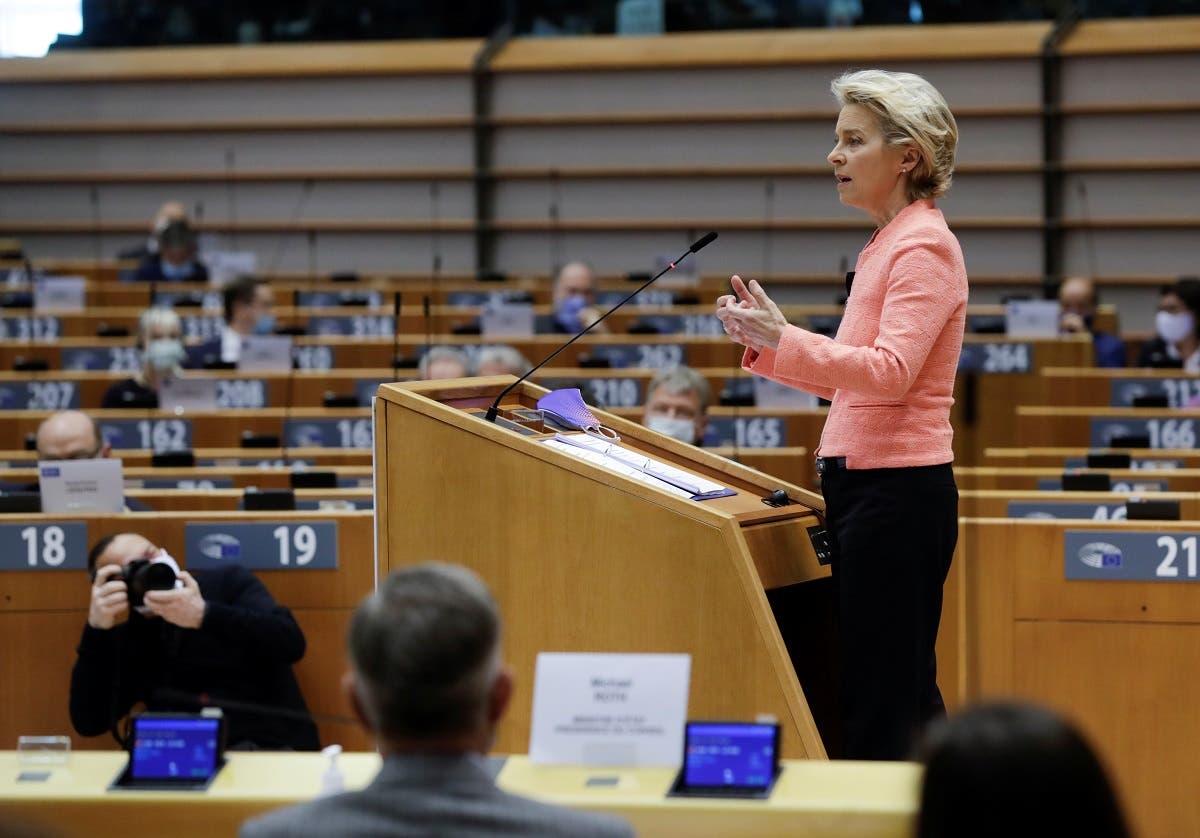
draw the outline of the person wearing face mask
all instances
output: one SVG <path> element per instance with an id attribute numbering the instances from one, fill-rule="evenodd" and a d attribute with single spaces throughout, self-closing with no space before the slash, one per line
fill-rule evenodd
<path id="1" fill-rule="evenodd" d="M 934 201 L 950 189 L 958 140 L 957 124 L 943 95 L 923 77 L 908 73 L 865 70 L 842 75 L 831 86 L 840 107 L 829 159 L 841 204 L 863 211 L 877 226 L 858 257 L 844 314 L 834 339 L 790 324 L 759 282 L 730 278 L 734 293 L 718 299 L 717 315 L 731 339 L 745 348 L 743 367 L 750 372 L 832 401 L 816 455 L 833 549 L 831 567 L 837 614 L 843 759 L 906 759 L 923 725 L 946 714 L 936 679 L 935 647 L 942 608 L 943 588 L 958 538 L 958 495 L 953 469 L 951 406 L 966 317 L 968 279 L 961 246 Z"/>
<path id="2" fill-rule="evenodd" d="M 1182 368 L 1191 372 L 1200 371 L 1200 340 L 1197 336 L 1200 323 L 1200 279 L 1184 276 L 1173 285 L 1162 289 L 1155 319 L 1156 336 L 1140 348 L 1137 366 L 1159 368 Z"/>
<path id="3" fill-rule="evenodd" d="M 711 402 L 711 389 L 706 379 L 688 366 L 659 371 L 648 384 L 642 423 L 651 430 L 692 445 L 701 445 L 707 425 L 707 412 Z"/>
<path id="4" fill-rule="evenodd" d="M 555 277 L 552 292 L 553 311 L 552 325 L 555 332 L 565 334 L 575 334 L 597 320 L 601 313 L 595 306 L 595 278 L 591 266 L 582 261 L 572 261 L 563 266 Z M 607 323 L 602 323 L 594 329 L 592 333 L 607 333 Z"/>
<path id="5" fill-rule="evenodd" d="M 305 653 L 305 637 L 288 609 L 277 604 L 265 586 L 249 571 L 237 564 L 192 573 L 182 570 L 166 550 L 137 533 L 105 535 L 89 551 L 88 570 L 91 586 L 89 609 L 71 675 L 69 711 L 73 727 L 83 737 L 107 733 L 139 703 L 151 711 L 196 712 L 201 694 L 218 707 L 225 700 L 273 707 L 287 712 L 287 717 L 226 708 L 227 740 L 232 749 L 318 750 L 318 735 L 291 668 Z M 142 608 L 131 608 L 124 569 L 137 559 L 166 564 L 177 573 L 175 589 L 146 591 Z"/>
<path id="6" fill-rule="evenodd" d="M 157 234 L 158 251 L 147 254 L 138 268 L 134 278 L 139 281 L 169 282 L 176 281 L 207 282 L 209 278 L 207 267 L 197 258 L 197 243 L 195 233 L 185 220 L 174 220 L 168 222 Z"/>
<path id="7" fill-rule="evenodd" d="M 158 387 L 163 378 L 177 373 L 187 356 L 181 337 L 182 325 L 179 317 L 174 310 L 164 307 L 153 307 L 143 312 L 139 319 L 137 329 L 137 345 L 142 357 L 142 367 L 134 376 L 115 383 L 108 388 L 102 400 L 101 408 L 138 408 L 157 409 L 159 405 Z"/>
<path id="8" fill-rule="evenodd" d="M 225 324 L 220 337 L 190 348 L 188 354 L 190 366 L 202 368 L 236 365 L 240 358 L 243 338 L 254 336 L 267 336 L 275 334 L 274 295 L 272 288 L 266 280 L 250 276 L 243 276 L 234 279 L 224 286 L 222 292 Z"/>
<path id="9" fill-rule="evenodd" d="M 1092 280 L 1085 277 L 1070 277 L 1063 281 L 1059 289 L 1060 317 L 1060 332 L 1064 334 L 1091 334 L 1093 341 L 1095 367 L 1116 368 L 1127 366 L 1126 349 L 1124 343 L 1115 336 L 1096 330 L 1094 322 L 1099 300 L 1099 295 Z"/>

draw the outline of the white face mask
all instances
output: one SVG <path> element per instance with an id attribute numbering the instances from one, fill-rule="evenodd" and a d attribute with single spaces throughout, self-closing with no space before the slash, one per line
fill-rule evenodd
<path id="1" fill-rule="evenodd" d="M 1170 345 L 1183 340 L 1190 335 L 1194 333 L 1195 325 L 1191 312 L 1182 312 L 1176 313 L 1160 311 L 1156 315 L 1156 329 L 1159 336 Z"/>
<path id="2" fill-rule="evenodd" d="M 666 435 L 683 442 L 691 444 L 695 442 L 696 434 L 695 422 L 687 419 L 662 416 L 651 416 L 646 421 L 646 427 L 653 431 Z"/>

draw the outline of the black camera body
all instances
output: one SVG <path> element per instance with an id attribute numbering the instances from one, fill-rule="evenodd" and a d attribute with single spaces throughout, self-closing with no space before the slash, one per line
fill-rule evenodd
<path id="1" fill-rule="evenodd" d="M 174 589 L 177 577 L 171 566 L 162 562 L 152 562 L 146 559 L 136 559 L 125 565 L 119 577 L 126 583 L 129 606 L 135 608 L 143 605 L 145 592 L 153 590 L 169 590 Z"/>

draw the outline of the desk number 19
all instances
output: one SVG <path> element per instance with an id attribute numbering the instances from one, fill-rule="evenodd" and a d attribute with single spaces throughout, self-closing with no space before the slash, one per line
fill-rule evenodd
<path id="1" fill-rule="evenodd" d="M 279 559 L 282 566 L 289 566 L 291 559 L 291 549 L 295 549 L 295 562 L 298 567 L 308 564 L 315 556 L 317 549 L 317 538 L 315 530 L 310 525 L 303 525 L 296 527 L 289 540 L 289 527 L 281 525 L 273 530 L 273 534 L 279 545 Z"/>
<path id="2" fill-rule="evenodd" d="M 63 529 L 57 526 L 47 526 L 41 529 L 41 562 L 47 566 L 56 567 L 62 565 L 66 557 L 65 542 L 65 535 Z M 33 567 L 38 566 L 39 527 L 30 526 L 20 530 L 20 536 L 26 542 L 28 566 Z"/>

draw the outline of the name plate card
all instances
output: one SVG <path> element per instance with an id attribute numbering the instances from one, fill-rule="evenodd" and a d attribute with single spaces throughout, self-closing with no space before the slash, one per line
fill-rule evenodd
<path id="1" fill-rule="evenodd" d="M 532 304 L 492 301 L 483 306 L 480 317 L 481 335 L 489 338 L 504 337 L 520 337 L 534 334 L 534 313 Z"/>
<path id="2" fill-rule="evenodd" d="M 185 524 L 185 553 L 187 566 L 191 569 L 215 569 L 233 564 L 254 570 L 332 570 L 338 567 L 337 521 L 296 522 L 256 521 L 243 523 Z"/>
<path id="3" fill-rule="evenodd" d="M 1192 449 L 1196 447 L 1197 437 L 1196 420 L 1191 418 L 1127 418 L 1095 417 L 1090 420 L 1090 446 L 1094 448 L 1109 448 L 1117 437 L 1144 437 L 1148 439 L 1150 448 L 1179 449 Z"/>
<path id="4" fill-rule="evenodd" d="M 243 338 L 241 342 L 241 351 L 238 363 L 238 370 L 257 372 L 274 371 L 290 371 L 293 365 L 292 354 L 292 340 L 291 336 L 275 335 L 267 336 L 251 336 Z"/>
<path id="5" fill-rule="evenodd" d="M 1037 519 L 1059 519 L 1126 520 L 1126 508 L 1124 503 L 1105 503 L 1101 504 L 1081 502 L 1037 502 L 1009 501 L 1007 511 L 1007 517 L 1012 518 Z"/>
<path id="6" fill-rule="evenodd" d="M 1189 378 L 1173 379 L 1144 377 L 1136 378 L 1114 378 L 1110 385 L 1110 405 L 1118 407 L 1132 407 L 1135 398 L 1147 396 L 1164 396 L 1170 408 L 1178 408 L 1188 406 L 1189 402 L 1200 398 L 1200 378 Z"/>
<path id="7" fill-rule="evenodd" d="M 372 420 L 368 418 L 354 418 L 298 419 L 290 418 L 286 420 L 284 432 L 289 448 L 319 447 L 332 448 L 373 448 L 373 429 Z"/>
<path id="8" fill-rule="evenodd" d="M 1014 337 L 1056 338 L 1059 333 L 1060 307 L 1058 301 L 1035 300 L 1016 300 L 1007 302 L 1005 312 L 1005 331 L 1008 336 Z"/>
<path id="9" fill-rule="evenodd" d="M 690 654 L 604 654 L 538 653 L 536 666 L 529 751 L 531 763 L 544 764 L 639 767 L 678 766 L 681 757 L 690 678 Z"/>
<path id="10" fill-rule="evenodd" d="M 85 278 L 78 276 L 61 276 L 57 277 L 45 277 L 35 281 L 33 291 L 34 310 L 39 312 L 44 311 L 84 311 L 86 304 L 86 287 Z"/>
<path id="11" fill-rule="evenodd" d="M 80 405 L 79 383 L 74 381 L 46 381 L 8 382 L 0 385 L 0 410 L 30 410 L 53 411 L 67 409 L 78 409 Z"/>
<path id="12" fill-rule="evenodd" d="M 0 571 L 79 570 L 86 570 L 88 545 L 86 524 L 81 522 L 69 522 L 37 524 L 22 523 L 0 523 Z"/>
<path id="13" fill-rule="evenodd" d="M 122 461 L 115 458 L 97 458 L 99 459 L 42 461 L 38 465 L 39 484 L 43 513 L 68 513 L 91 512 L 119 513 L 124 511 L 124 496 L 122 476 Z"/>
<path id="14" fill-rule="evenodd" d="M 783 417 L 760 416 L 748 417 L 710 416 L 704 442 L 706 446 L 735 446 L 741 448 L 775 448 L 787 446 L 786 422 Z"/>
<path id="15" fill-rule="evenodd" d="M 100 419 L 99 423 L 103 438 L 113 449 L 150 449 L 156 453 L 170 451 L 186 450 L 192 448 L 192 423 L 190 419 L 169 418 L 171 419 Z"/>
<path id="16" fill-rule="evenodd" d="M 1161 531 L 1103 531 L 1067 530 L 1064 534 L 1064 567 L 1066 580 L 1181 582 L 1196 582 L 1200 577 L 1198 562 L 1198 545 L 1200 534 L 1183 531 L 1167 533 Z"/>
<path id="17" fill-rule="evenodd" d="M 1022 342 L 998 342 L 983 343 L 963 343 L 958 366 L 959 371 L 965 371 L 995 374 L 1027 374 L 1033 370 L 1033 344 Z"/>

